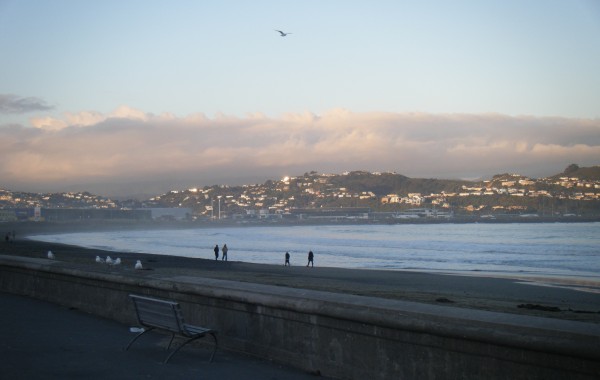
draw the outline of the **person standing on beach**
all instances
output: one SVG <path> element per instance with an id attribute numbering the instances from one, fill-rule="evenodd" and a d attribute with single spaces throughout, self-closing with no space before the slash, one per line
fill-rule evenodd
<path id="1" fill-rule="evenodd" d="M 314 266 L 314 255 L 312 251 L 312 250 L 308 252 L 308 260 L 307 266 L 308 268 L 310 264 L 313 268 Z"/>
<path id="2" fill-rule="evenodd" d="M 290 256 L 289 252 L 286 252 L 285 255 L 285 262 L 284 266 L 290 266 Z"/>
<path id="3" fill-rule="evenodd" d="M 213 248 L 215 256 L 215 260 L 218 260 L 219 254 L 219 246 L 217 245 L 215 245 L 214 250 Z"/>
<path id="4" fill-rule="evenodd" d="M 226 244 L 224 244 L 222 248 L 222 260 L 224 261 L 228 261 L 227 256 L 228 248 Z"/>

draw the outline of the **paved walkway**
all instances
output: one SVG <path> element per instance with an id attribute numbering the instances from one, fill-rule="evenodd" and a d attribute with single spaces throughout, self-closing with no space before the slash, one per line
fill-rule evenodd
<path id="1" fill-rule="evenodd" d="M 161 364 L 167 353 L 164 349 L 170 336 L 152 333 L 142 336 L 127 352 L 123 349 L 134 335 L 129 330 L 130 326 L 46 302 L 0 292 L 0 306 L 2 311 L 0 318 L 0 355 L 2 359 L 1 378 L 10 379 L 217 379 L 248 379 L 293 380 L 316 379 L 313 375 L 272 363 L 230 352 L 218 351 L 213 362 L 209 363 L 210 349 L 190 344 L 174 355 L 168 364 Z"/>

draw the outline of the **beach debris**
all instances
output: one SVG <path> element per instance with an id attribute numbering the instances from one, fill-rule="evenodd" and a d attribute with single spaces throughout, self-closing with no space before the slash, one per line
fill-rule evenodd
<path id="1" fill-rule="evenodd" d="M 142 270 L 143 268 L 142 264 L 140 260 L 137 260 L 135 266 L 133 267 L 137 270 Z"/>
<path id="2" fill-rule="evenodd" d="M 146 330 L 142 327 L 130 327 L 130 332 L 135 333 L 141 333 L 145 331 Z"/>
<path id="3" fill-rule="evenodd" d="M 109 256 L 107 256 L 105 260 L 105 263 L 109 265 L 112 265 L 113 263 L 113 259 Z"/>
<path id="4" fill-rule="evenodd" d="M 95 258 L 96 263 L 102 263 L 103 265 L 104 261 L 101 257 L 97 256 L 96 255 L 96 260 Z"/>
<path id="5" fill-rule="evenodd" d="M 47 258 L 49 259 L 53 259 L 51 260 L 55 259 L 55 256 L 52 251 L 48 251 L 47 254 Z"/>
<path id="6" fill-rule="evenodd" d="M 120 258 L 116 258 L 113 263 L 113 265 L 119 265 L 121 264 L 121 260 Z"/>
<path id="7" fill-rule="evenodd" d="M 581 310 L 576 310 L 569 308 L 568 311 L 571 312 L 575 313 L 592 314 L 600 314 L 600 311 Z"/>
<path id="8" fill-rule="evenodd" d="M 552 306 L 548 306 L 536 304 L 521 304 L 516 307 L 520 308 L 524 308 L 527 309 L 544 311 L 553 312 L 560 312 L 561 310 L 560 308 Z"/>

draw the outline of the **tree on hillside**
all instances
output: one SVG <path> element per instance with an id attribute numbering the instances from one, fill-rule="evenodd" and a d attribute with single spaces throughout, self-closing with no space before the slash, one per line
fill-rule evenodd
<path id="1" fill-rule="evenodd" d="M 579 170 L 579 166 L 576 164 L 571 164 L 564 170 L 564 174 L 568 174 L 573 173 Z"/>

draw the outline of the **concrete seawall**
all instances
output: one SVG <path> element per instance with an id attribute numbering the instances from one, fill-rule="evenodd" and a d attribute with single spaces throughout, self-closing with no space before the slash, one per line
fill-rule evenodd
<path id="1" fill-rule="evenodd" d="M 100 271 L 66 265 L 50 260 L 0 256 L 0 290 L 50 301 L 130 324 L 135 325 L 135 315 L 128 294 L 135 293 L 180 301 L 188 322 L 218 329 L 220 347 L 265 358 L 333 378 L 348 379 L 563 379 L 600 379 L 600 325 L 524 316 L 315 291 L 176 275 L 159 279 L 144 277 L 116 271 Z"/>

